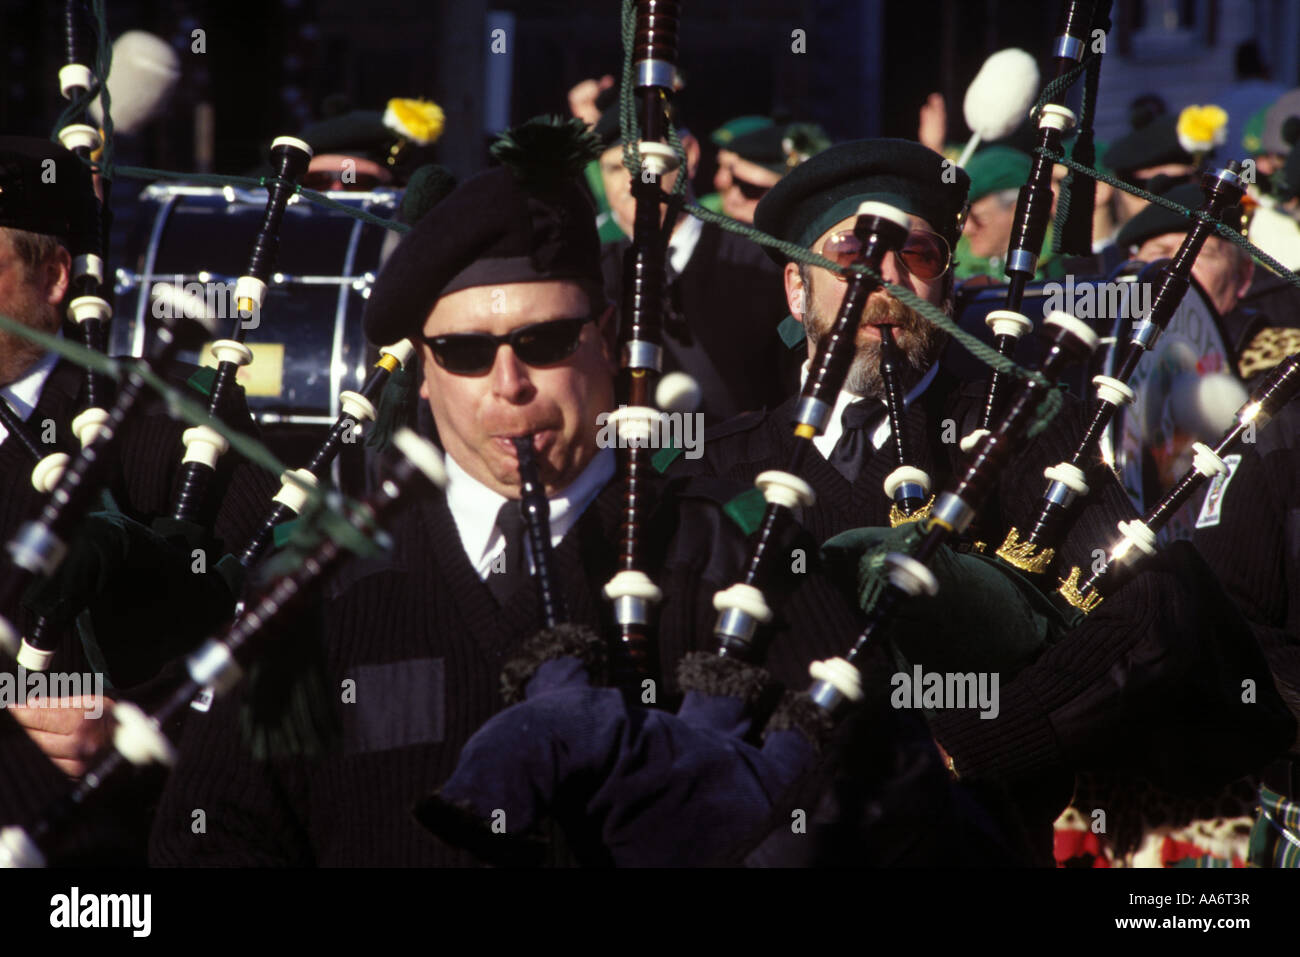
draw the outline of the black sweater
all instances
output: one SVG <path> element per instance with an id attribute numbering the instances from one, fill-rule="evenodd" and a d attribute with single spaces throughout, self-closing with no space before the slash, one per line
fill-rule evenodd
<path id="1" fill-rule="evenodd" d="M 161 865 L 423 865 L 472 863 L 427 837 L 411 816 L 411 807 L 448 778 L 468 737 L 501 707 L 498 673 L 516 648 L 540 627 L 536 589 L 524 587 L 501 609 L 466 557 L 444 499 L 415 501 L 394 525 L 394 548 L 388 558 L 346 565 L 331 581 L 324 613 L 330 686 L 355 689 L 355 703 L 338 694 L 343 731 L 342 749 L 323 758 L 255 762 L 240 742 L 237 693 L 186 723 L 180 760 L 168 784 L 151 839 L 151 860 Z M 717 505 L 731 496 L 714 480 L 685 489 L 656 482 L 647 567 L 663 569 L 654 576 L 665 594 L 656 625 L 665 686 L 658 690 L 658 704 L 672 704 L 672 667 L 685 651 L 714 648 L 712 595 L 736 581 L 747 550 L 746 538 Z M 773 629 L 767 667 L 778 680 L 798 689 L 807 686 L 807 662 L 844 652 L 860 624 L 857 614 L 820 575 L 790 576 L 791 595 Z M 606 487 L 556 549 L 556 567 L 571 618 L 614 635 L 612 615 L 599 590 L 614 572 L 621 491 L 615 481 Z M 206 810 L 206 834 L 191 833 L 192 811 Z"/>
<path id="2" fill-rule="evenodd" d="M 168 416 L 161 401 L 151 396 L 123 430 L 117 453 L 111 457 L 108 485 L 122 511 L 143 523 L 170 511 L 183 448 L 180 435 L 188 426 Z M 0 825 L 29 822 L 72 783 L 34 745 L 19 725 L 6 712 L 0 716 Z M 69 833 L 68 858 L 81 862 L 106 860 L 118 864 L 143 862 L 149 795 L 157 793 L 158 775 L 145 773 L 146 788 L 125 788 L 112 813 L 88 819 L 83 833 Z M 224 456 L 209 499 L 216 508 L 206 518 L 214 524 L 216 534 L 231 549 L 247 541 L 268 509 L 277 485 L 268 473 L 229 455 Z M 29 422 L 33 434 L 40 435 L 45 419 L 54 422 L 56 448 L 75 455 L 77 446 L 68 424 L 80 407 L 85 375 L 79 368 L 61 360 L 52 370 Z M 30 485 L 32 458 L 12 436 L 0 444 L 0 475 L 5 491 L 0 496 L 0 533 L 7 542 L 20 525 L 37 514 L 44 498 Z M 69 629 L 59 635 L 54 667 L 61 672 L 85 673 L 93 670 L 77 635 Z M 225 419 L 253 431 L 240 391 Z M 12 621 L 22 617 L 16 606 L 0 609 Z M 176 385 L 183 380 L 186 369 L 171 379 Z M 117 697 L 133 697 L 129 690 Z"/>

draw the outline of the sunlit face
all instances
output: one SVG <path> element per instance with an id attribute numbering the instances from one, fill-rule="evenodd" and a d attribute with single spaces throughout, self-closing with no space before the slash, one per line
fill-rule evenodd
<path id="1" fill-rule="evenodd" d="M 446 452 L 469 474 L 498 493 L 514 499 L 519 495 L 518 462 L 511 436 L 532 435 L 543 482 L 550 493 L 569 486 L 596 454 L 597 415 L 613 408 L 614 359 L 606 337 L 611 311 L 606 309 L 599 322 L 585 324 L 575 354 L 548 367 L 533 367 L 522 362 L 507 343 L 499 345 L 491 371 L 478 376 L 453 374 L 437 364 L 428 345 L 422 344 L 424 379 L 419 395 L 428 401 Z M 575 282 L 544 281 L 468 288 L 441 297 L 423 326 L 424 336 L 480 331 L 502 336 L 521 326 L 550 319 L 588 316 L 588 297 Z"/>
<path id="2" fill-rule="evenodd" d="M 1008 250 L 1014 220 L 1015 202 L 1005 202 L 998 192 L 983 197 L 971 205 L 964 227 L 964 232 L 973 255 L 985 259 L 997 256 L 1005 256 Z"/>
<path id="3" fill-rule="evenodd" d="M 744 223 L 752 223 L 755 209 L 765 192 L 780 180 L 780 174 L 744 159 L 737 154 L 728 150 L 720 150 L 718 154 L 718 168 L 713 181 L 722 201 L 722 211 L 727 215 Z"/>
<path id="4" fill-rule="evenodd" d="M 636 204 L 632 191 L 631 177 L 623 162 L 622 144 L 617 144 L 608 149 L 601 155 L 599 163 L 605 193 L 614 221 L 627 236 L 633 235 Z M 679 174 L 677 169 L 662 177 L 661 188 L 666 192 L 671 192 Z M 661 208 L 661 225 L 667 208 Z"/>
<path id="5" fill-rule="evenodd" d="M 884 290 L 876 290 L 868 299 L 857 335 L 857 353 L 844 388 L 858 396 L 882 395 L 879 373 L 880 332 L 876 326 L 887 323 L 894 326 L 894 338 L 909 364 L 916 370 L 924 369 L 936 358 L 944 340 L 943 332 Z M 784 276 L 787 300 L 792 316 L 804 323 L 808 336 L 808 356 L 812 360 L 818 343 L 831 328 L 843 300 L 847 284 L 820 267 L 809 267 L 802 275 L 796 263 L 787 263 Z M 914 276 L 903 267 L 896 255 L 889 255 L 882 263 L 881 274 L 886 281 L 900 286 L 939 308 L 949 312 L 951 303 L 946 300 L 951 272 L 927 281 Z M 838 233 L 853 230 L 856 215 L 841 221 L 821 235 L 811 248 L 821 253 L 830 239 Z M 914 215 L 909 217 L 913 229 L 935 230 L 925 219 Z"/>
<path id="6" fill-rule="evenodd" d="M 1205 291 L 1219 314 L 1224 315 L 1233 309 L 1249 287 L 1253 278 L 1254 264 L 1250 258 L 1240 253 L 1232 243 L 1212 235 L 1206 241 L 1192 266 L 1192 274 Z M 1137 250 L 1135 258 L 1144 262 L 1173 257 L 1186 237 L 1186 233 L 1172 232 L 1147 239 Z"/>
<path id="7" fill-rule="evenodd" d="M 0 229 L 0 313 L 28 327 L 50 334 L 55 334 L 61 325 L 60 305 L 68 287 L 71 262 L 68 252 L 61 246 L 44 263 L 29 269 L 17 253 L 12 240 L 5 230 Z M 6 385 L 22 377 L 44 352 L 40 346 L 15 334 L 0 331 L 0 386 Z"/>

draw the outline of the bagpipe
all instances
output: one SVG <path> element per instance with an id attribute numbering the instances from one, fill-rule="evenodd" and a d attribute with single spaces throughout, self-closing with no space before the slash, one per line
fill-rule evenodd
<path id="1" fill-rule="evenodd" d="M 209 688 L 221 695 L 236 687 L 259 654 L 274 640 L 274 628 L 289 606 L 327 573 L 348 550 L 375 539 L 407 495 L 420 486 L 426 491 L 445 487 L 446 475 L 440 451 L 408 429 L 400 429 L 392 439 L 399 454 L 374 492 L 347 513 L 345 524 L 336 527 L 298 563 L 265 583 L 246 603 L 230 627 L 208 639 L 184 659 L 184 675 L 172 682 L 159 706 L 147 712 L 131 702 L 118 702 L 111 711 L 115 726 L 111 751 L 29 827 L 12 826 L 0 829 L 0 867 L 41 867 L 56 853 L 65 834 L 83 815 L 99 794 L 129 766 L 174 763 L 176 751 L 162 728 L 186 712 L 198 695 Z"/>
<path id="2" fill-rule="evenodd" d="M 1088 473 L 1100 463 L 1098 451 L 1103 436 L 1118 411 L 1135 401 L 1135 394 L 1128 384 L 1140 361 L 1165 330 L 1190 287 L 1192 265 L 1213 228 L 1207 219 L 1197 218 L 1172 261 L 1160 271 L 1157 287 L 1148 315 L 1134 329 L 1131 338 L 1112 375 L 1094 376 L 1097 402 L 1088 425 L 1069 460 L 1050 467 L 1044 475 L 1049 481 L 1039 514 L 1029 534 L 1022 539 L 1019 529 L 1011 528 L 996 554 L 1023 572 L 1033 575 L 1043 575 L 1050 567 L 1074 503 L 1089 492 Z M 1239 202 L 1244 190 L 1235 162 L 1224 168 L 1206 174 L 1201 182 L 1205 195 L 1203 215 L 1217 219 L 1225 209 Z"/>
<path id="3" fill-rule="evenodd" d="M 843 657 L 811 663 L 812 687 L 785 699 L 762 731 L 757 703 L 769 680 L 761 667 L 761 628 L 774 617 L 763 587 L 773 568 L 777 540 L 797 508 L 813 504 L 813 489 L 797 475 L 813 438 L 824 429 L 852 358 L 865 301 L 882 283 L 876 278 L 881 260 L 906 239 L 908 217 L 882 204 L 863 204 L 854 227 L 862 248 L 833 327 L 820 343 L 797 406 L 796 443 L 788 470 L 763 473 L 755 480 L 767 503 L 742 580 L 715 595 L 717 652 L 688 654 L 676 672 L 684 697 L 676 713 L 632 705 L 617 687 L 605 687 L 604 643 L 596 636 L 549 625 L 502 673 L 507 707 L 470 739 L 452 776 L 415 810 L 418 820 L 438 838 L 496 864 L 689 865 L 764 859 L 758 851 L 788 831 L 792 793 L 807 807 L 851 807 L 836 779 L 856 794 L 873 786 L 852 751 L 864 745 L 863 717 L 881 696 L 869 658 L 887 646 L 907 608 L 935 607 L 934 596 L 974 589 L 1032 597 L 1027 631 L 1046 618 L 1063 634 L 1082 619 L 1077 606 L 1049 601 L 1038 584 L 999 561 L 977 557 L 983 580 L 954 560 L 956 546 L 1031 430 L 1050 418 L 1063 372 L 1093 355 L 1099 337 L 1088 324 L 1062 311 L 1050 314 L 1042 363 L 1007 400 L 989 392 L 981 429 L 961 443 L 968 460 L 946 491 L 931 499 L 931 477 L 911 464 L 892 330 L 881 327 L 881 369 L 896 466 L 885 483 L 896 534 L 872 534 L 876 582 L 861 595 L 868 620 Z M 1233 435 L 1199 454 L 1197 468 L 1144 523 L 1128 523 L 1104 570 L 1074 589 L 1094 601 L 1138 569 L 1132 558 L 1152 552 L 1149 529 L 1215 471 L 1224 450 L 1293 393 L 1294 362 L 1243 406 Z M 1043 238 L 1050 198 L 1051 162 L 1040 155 L 1020 200 L 1009 308 L 1017 306 Z M 1108 15 L 1086 3 L 1068 3 L 1054 48 L 1060 81 L 1083 59 L 1084 40 Z M 1164 274 L 1161 313 L 1176 306 L 1195 252 L 1211 227 L 1206 224 Z M 1237 177 L 1231 166 L 1205 179 L 1207 218 L 1231 204 Z M 1074 123 L 1070 110 L 1049 104 L 1040 114 L 1040 135 L 1046 149 L 1059 153 L 1061 132 Z M 638 3 L 636 37 L 651 35 L 654 15 L 677 14 L 673 4 Z M 1001 343 L 1004 358 L 1029 321 L 1011 308 L 997 318 L 1010 341 Z M 1102 406 L 1124 395 L 1114 375 L 1098 386 Z M 1159 330 L 1155 323 L 1134 336 L 1148 347 Z M 910 796 L 926 804 L 920 776 Z M 509 832 L 492 827 L 503 811 Z M 637 61 L 637 78 L 654 75 Z M 809 863 L 834 858 L 804 854 Z M 538 581 L 544 595 L 556 586 Z"/>
<path id="4" fill-rule="evenodd" d="M 172 513 L 146 528 L 120 512 L 83 518 L 127 419 L 142 408 L 144 380 L 132 377 L 110 413 L 96 417 L 95 435 L 55 485 L 40 519 L 24 527 L 9 549 L 22 573 L 9 584 L 12 589 L 26 592 L 38 575 L 46 580 L 25 595 L 25 603 L 37 613 L 36 623 L 18 649 L 19 664 L 31 670 L 49 670 L 57 643 L 54 626 L 69 624 L 98 591 L 136 588 L 120 573 L 124 569 L 163 569 L 155 583 L 181 590 L 166 597 L 202 610 L 197 628 L 206 628 L 228 616 L 243 580 L 227 562 L 195 575 L 190 567 L 194 548 L 211 543 L 207 525 L 216 513 L 207 490 L 229 440 L 210 425 L 196 425 L 181 433 L 184 448 Z M 278 246 L 278 231 L 285 207 L 307 165 L 311 149 L 299 140 L 282 136 L 271 147 L 278 174 L 269 186 L 265 213 L 250 256 L 248 272 L 236 287 L 238 311 L 233 338 L 215 343 L 219 362 L 206 411 L 215 419 L 227 411 L 237 368 L 251 360 L 251 353 L 238 339 L 245 321 L 259 310 Z M 164 314 L 181 316 L 158 331 L 164 350 L 147 363 L 155 374 L 166 374 L 183 343 L 174 330 L 206 310 L 186 300 L 183 291 L 172 288 L 161 292 L 182 308 L 162 310 Z M 148 662 L 140 662 L 139 639 L 101 634 L 101 650 L 109 660 L 121 653 L 131 660 L 130 674 L 152 673 Z M 181 649 L 165 644 L 146 653 L 155 669 Z M 64 573 L 55 577 L 76 528 L 78 544 Z M 159 599 L 142 593 L 134 604 L 145 609 Z"/>

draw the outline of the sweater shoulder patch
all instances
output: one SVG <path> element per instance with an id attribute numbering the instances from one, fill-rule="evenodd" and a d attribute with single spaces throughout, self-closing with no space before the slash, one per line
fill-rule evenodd
<path id="1" fill-rule="evenodd" d="M 777 331 L 784 345 L 792 351 L 806 341 L 806 334 L 802 323 L 794 319 L 792 315 L 788 315 L 777 325 Z"/>

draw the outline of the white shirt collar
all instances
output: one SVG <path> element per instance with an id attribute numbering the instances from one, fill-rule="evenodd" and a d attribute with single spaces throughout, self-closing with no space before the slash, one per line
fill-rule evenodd
<path id="1" fill-rule="evenodd" d="M 828 458 L 842 435 L 843 429 L 841 417 L 848 405 L 863 397 L 841 389 L 825 431 L 813 439 L 814 445 L 824 458 Z M 904 408 L 909 407 L 931 384 L 938 372 L 939 364 L 936 360 L 920 380 L 904 397 Z M 880 398 L 880 414 L 884 420 L 872 431 L 871 440 L 874 448 L 880 449 L 889 438 L 892 432 L 884 401 Z M 801 368 L 801 389 L 810 373 L 811 360 L 805 360 Z"/>
<path id="2" fill-rule="evenodd" d="M 683 222 L 677 226 L 672 235 L 669 245 L 669 262 L 676 274 L 681 275 L 687 266 L 702 232 L 702 222 L 694 216 L 687 216 Z"/>
<path id="3" fill-rule="evenodd" d="M 52 351 L 44 354 L 38 361 L 23 377 L 0 389 L 0 396 L 10 404 L 24 421 L 29 418 L 37 405 L 49 376 L 59 360 L 59 355 Z M 0 424 L 0 443 L 8 438 L 8 430 Z"/>
<path id="4" fill-rule="evenodd" d="M 506 498 L 487 487 L 467 473 L 451 455 L 446 455 L 447 475 L 446 498 L 465 552 L 481 578 L 486 579 L 496 558 L 505 548 L 504 537 L 496 527 L 496 517 Z M 601 490 L 615 474 L 616 460 L 614 449 L 599 449 L 590 463 L 568 487 L 549 499 L 552 546 L 557 546 Z"/>

